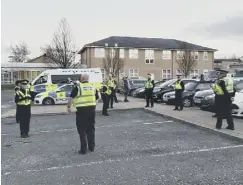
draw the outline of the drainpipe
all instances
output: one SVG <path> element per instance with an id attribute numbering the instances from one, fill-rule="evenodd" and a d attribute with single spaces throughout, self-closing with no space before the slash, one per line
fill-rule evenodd
<path id="1" fill-rule="evenodd" d="M 172 80 L 174 77 L 174 63 L 173 65 L 174 61 L 173 63 L 174 59 L 174 53 L 173 55 L 174 51 L 173 50 L 171 51 L 172 55 Z"/>

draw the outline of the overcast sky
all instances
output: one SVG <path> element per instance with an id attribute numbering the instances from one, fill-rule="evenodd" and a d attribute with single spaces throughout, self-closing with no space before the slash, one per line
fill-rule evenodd
<path id="1" fill-rule="evenodd" d="M 217 49 L 216 57 L 232 56 L 234 53 L 238 56 L 243 56 L 243 0 L 120 0 L 88 0 L 84 1 L 80 0 L 1 0 L 2 4 L 2 26 L 1 34 L 2 38 L 1 45 L 2 62 L 6 61 L 8 57 L 8 53 L 7 48 L 12 44 L 17 44 L 22 41 L 26 42 L 31 52 L 31 57 L 36 57 L 41 54 L 40 47 L 50 42 L 61 18 L 65 17 L 70 25 L 72 32 L 73 40 L 78 50 L 85 44 L 111 36 L 133 36 L 167 38 L 171 38 L 188 41 L 197 44 Z"/>

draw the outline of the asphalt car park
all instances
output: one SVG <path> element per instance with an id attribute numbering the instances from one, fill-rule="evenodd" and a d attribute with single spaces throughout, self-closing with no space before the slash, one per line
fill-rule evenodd
<path id="1" fill-rule="evenodd" d="M 18 125 L 13 123 L 15 119 L 2 119 L 2 184 L 9 184 L 13 185 L 22 184 L 28 185 L 39 184 L 67 184 L 71 185 L 82 184 L 125 184 L 129 185 L 158 184 L 198 184 L 202 185 L 227 184 L 243 184 L 243 156 L 242 158 L 243 147 L 242 142 L 226 138 L 220 135 L 185 124 L 143 111 L 134 109 L 135 110 L 112 111 L 110 117 L 102 117 L 98 112 L 96 118 L 96 147 L 94 153 L 89 153 L 84 156 L 78 154 L 79 145 L 79 141 L 75 125 L 75 115 L 41 116 L 32 117 L 31 126 L 30 138 L 24 139 L 19 138 Z"/>

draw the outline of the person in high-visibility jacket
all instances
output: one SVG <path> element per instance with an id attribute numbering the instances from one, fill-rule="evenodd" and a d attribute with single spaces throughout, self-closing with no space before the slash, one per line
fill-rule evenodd
<path id="1" fill-rule="evenodd" d="M 175 108 L 172 110 L 178 110 L 182 111 L 183 109 L 182 94 L 184 90 L 184 84 L 182 80 L 181 81 L 181 77 L 179 74 L 177 77 L 177 80 L 175 84 Z M 180 107 L 180 109 L 177 108 Z"/>
<path id="2" fill-rule="evenodd" d="M 84 73 L 81 77 L 81 83 L 77 86 L 75 86 L 71 93 L 69 101 L 67 106 L 69 114 L 71 111 L 71 105 L 72 105 L 77 109 L 76 116 L 76 123 L 78 134 L 79 132 L 81 146 L 79 152 L 79 153 L 83 155 L 86 154 L 87 150 L 87 144 L 88 146 L 89 151 L 93 152 L 95 147 L 95 116 L 96 102 L 99 98 L 99 94 L 97 90 L 93 85 L 94 84 L 89 83 L 89 75 L 85 74 Z"/>
<path id="3" fill-rule="evenodd" d="M 106 116 L 110 116 L 109 115 L 107 111 L 109 106 L 109 97 L 111 93 L 111 90 L 104 84 L 101 89 L 100 92 L 101 92 L 101 96 L 103 103 L 102 115 Z"/>
<path id="4" fill-rule="evenodd" d="M 230 96 L 233 97 L 235 96 L 234 86 L 233 83 L 232 74 L 227 74 L 227 75 L 223 80 L 225 81 L 226 89 Z"/>
<path id="5" fill-rule="evenodd" d="M 216 109 L 216 115 L 217 119 L 216 126 L 217 129 L 221 129 L 222 125 L 222 119 L 227 119 L 227 124 L 229 125 L 225 128 L 232 130 L 234 130 L 234 124 L 232 116 L 231 107 L 231 98 L 226 88 L 225 81 L 220 78 L 218 83 L 214 85 L 213 89 L 217 96 Z"/>
<path id="6" fill-rule="evenodd" d="M 19 119 L 20 123 L 20 134 L 22 138 L 30 137 L 29 136 L 29 129 L 31 114 L 31 97 L 29 89 L 27 87 L 28 81 L 26 80 L 22 80 L 24 81 L 20 82 L 20 89 L 17 93 L 16 91 L 15 100 L 15 101 L 18 106 Z"/>
<path id="7" fill-rule="evenodd" d="M 153 97 L 154 82 L 155 81 L 151 79 L 151 74 L 147 74 L 148 79 L 147 80 L 145 83 L 145 90 L 146 102 L 146 106 L 144 107 L 149 107 L 149 102 L 151 105 L 152 108 L 154 106 Z"/>
<path id="8" fill-rule="evenodd" d="M 116 87 L 114 79 L 113 80 L 112 75 L 109 75 L 109 79 L 107 83 L 108 88 L 111 90 L 111 95 L 110 93 L 109 100 L 110 108 L 113 108 L 113 104 L 115 91 L 115 87 Z"/>
<path id="9" fill-rule="evenodd" d="M 17 93 L 18 93 L 20 89 L 20 82 L 22 81 L 18 80 L 17 80 L 15 84 L 16 85 L 14 91 L 15 91 L 14 95 L 15 97 Z M 19 106 L 16 102 L 16 123 L 20 123 L 20 120 L 19 115 L 20 117 L 19 112 Z"/>

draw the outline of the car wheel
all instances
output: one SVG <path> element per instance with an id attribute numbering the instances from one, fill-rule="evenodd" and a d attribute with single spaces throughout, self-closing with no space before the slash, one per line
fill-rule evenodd
<path id="1" fill-rule="evenodd" d="M 192 104 L 191 100 L 190 100 L 187 98 L 186 97 L 183 101 L 183 106 L 186 107 L 190 107 Z"/>
<path id="2" fill-rule="evenodd" d="M 45 105 L 54 105 L 55 103 L 53 99 L 48 97 L 44 99 L 42 104 Z"/>

